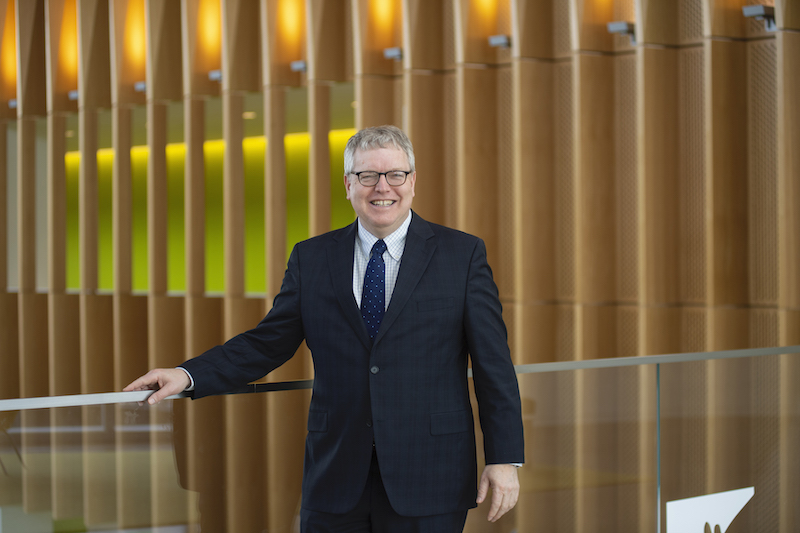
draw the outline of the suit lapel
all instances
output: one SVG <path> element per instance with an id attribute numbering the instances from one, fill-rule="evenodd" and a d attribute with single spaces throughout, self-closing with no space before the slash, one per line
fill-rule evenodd
<path id="1" fill-rule="evenodd" d="M 328 261 L 332 284 L 344 315 L 353 328 L 359 338 L 367 349 L 371 349 L 372 345 L 359 309 L 354 297 L 352 288 L 355 236 L 357 221 L 335 235 L 333 245 L 328 248 Z"/>
<path id="2" fill-rule="evenodd" d="M 434 234 L 427 222 L 414 213 L 409 229 L 397 279 L 390 303 L 374 342 L 379 342 L 405 306 L 428 265 L 436 247 Z"/>

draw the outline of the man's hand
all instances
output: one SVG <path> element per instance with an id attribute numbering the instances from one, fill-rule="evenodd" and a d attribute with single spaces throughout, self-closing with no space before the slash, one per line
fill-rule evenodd
<path id="1" fill-rule="evenodd" d="M 150 405 L 154 405 L 169 396 L 177 394 L 184 391 L 190 384 L 190 380 L 186 372 L 178 368 L 166 369 L 154 369 L 126 386 L 123 390 L 124 391 L 156 390 L 156 392 L 149 396 L 147 401 Z"/>
<path id="2" fill-rule="evenodd" d="M 479 486 L 477 501 L 478 505 L 485 500 L 490 487 L 492 491 L 492 501 L 488 516 L 488 521 L 495 522 L 516 505 L 519 494 L 519 480 L 516 466 L 508 464 L 491 464 L 484 467 Z"/>

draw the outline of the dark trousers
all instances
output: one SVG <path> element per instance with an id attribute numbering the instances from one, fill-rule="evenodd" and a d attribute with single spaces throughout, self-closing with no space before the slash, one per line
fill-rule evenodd
<path id="1" fill-rule="evenodd" d="M 463 531 L 467 514 L 467 510 L 449 514 L 419 517 L 400 516 L 392 508 L 382 482 L 376 455 L 373 453 L 372 463 L 366 486 L 361 498 L 353 510 L 344 514 L 331 514 L 301 509 L 301 533 L 459 533 Z"/>

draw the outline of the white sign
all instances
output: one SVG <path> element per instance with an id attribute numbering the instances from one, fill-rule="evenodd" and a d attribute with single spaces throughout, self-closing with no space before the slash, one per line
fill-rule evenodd
<path id="1" fill-rule="evenodd" d="M 755 491 L 754 487 L 741 489 L 667 502 L 666 507 L 667 533 L 703 533 L 706 524 L 708 523 L 712 532 L 718 524 L 722 533 L 726 531 L 734 519 L 754 495 Z"/>

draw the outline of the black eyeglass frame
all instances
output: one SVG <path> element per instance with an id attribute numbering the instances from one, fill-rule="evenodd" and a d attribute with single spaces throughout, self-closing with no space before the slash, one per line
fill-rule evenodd
<path id="1" fill-rule="evenodd" d="M 397 187 L 404 185 L 409 174 L 413 173 L 413 171 L 396 170 L 392 170 L 384 172 L 380 172 L 369 170 L 357 172 L 351 172 L 351 174 L 355 175 L 362 186 L 369 187 L 373 187 L 377 185 L 381 176 L 385 177 L 387 182 L 390 186 Z M 390 179 L 390 174 L 394 173 L 403 173 L 404 175 L 402 181 L 398 183 L 393 183 Z M 374 174 L 378 176 L 373 183 L 365 183 L 361 175 L 363 174 Z"/>

